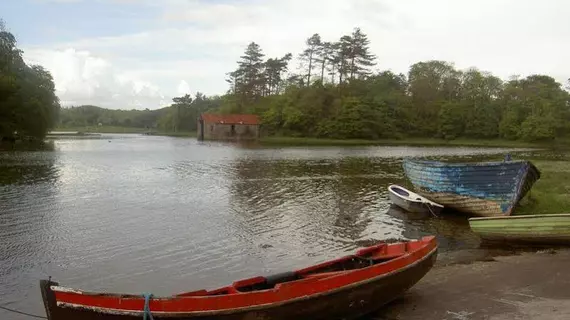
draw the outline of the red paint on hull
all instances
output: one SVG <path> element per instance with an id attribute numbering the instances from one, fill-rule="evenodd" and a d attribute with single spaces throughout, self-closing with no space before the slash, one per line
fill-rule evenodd
<path id="1" fill-rule="evenodd" d="M 319 319 L 315 312 L 321 315 L 340 307 L 335 313 L 327 316 L 360 314 L 369 312 L 395 298 L 417 282 L 431 267 L 436 258 L 437 244 L 434 237 L 426 237 L 419 241 L 391 244 L 381 244 L 360 250 L 356 254 L 327 262 L 276 277 L 259 277 L 238 281 L 229 286 L 210 291 L 204 290 L 190 292 L 163 298 L 153 298 L 149 303 L 154 318 L 185 319 L 281 319 L 287 319 L 279 315 L 295 316 L 301 319 Z M 85 292 L 59 287 L 44 281 L 41 286 L 47 313 L 51 320 L 66 320 L 76 316 L 85 319 L 134 319 L 142 316 L 145 300 L 139 295 L 123 295 Z M 378 291 L 380 287 L 390 291 Z M 304 309 L 297 310 L 302 304 Z"/>

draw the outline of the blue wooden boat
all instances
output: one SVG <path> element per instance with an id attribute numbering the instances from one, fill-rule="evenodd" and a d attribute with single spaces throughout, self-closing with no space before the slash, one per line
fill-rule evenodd
<path id="1" fill-rule="evenodd" d="M 517 204 L 527 193 L 540 177 L 540 171 L 529 161 L 512 161 L 469 163 L 449 163 L 412 159 L 405 159 L 403 165 L 406 176 L 412 183 L 416 192 L 429 199 L 450 208 L 476 216 L 508 216 L 512 214 Z"/>

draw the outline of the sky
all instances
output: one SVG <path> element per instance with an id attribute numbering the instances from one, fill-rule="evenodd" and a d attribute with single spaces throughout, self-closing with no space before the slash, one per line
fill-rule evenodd
<path id="1" fill-rule="evenodd" d="M 452 62 L 459 69 L 475 67 L 506 79 L 514 75 L 547 74 L 564 84 L 570 76 L 570 1 L 560 0 L 259 0 L 0 0 L 0 17 L 15 36 L 27 62 L 44 66 L 52 73 L 61 103 L 65 106 L 91 104 L 114 109 L 155 109 L 170 104 L 172 97 L 200 92 L 207 95 L 224 94 L 227 90 L 226 74 L 236 68 L 236 63 L 248 43 L 255 41 L 260 45 L 267 57 L 280 57 L 289 52 L 296 56 L 303 50 L 305 39 L 318 32 L 325 41 L 334 41 L 358 27 L 369 36 L 372 51 L 377 57 L 377 70 L 391 70 L 397 73 L 407 73 L 410 66 L 416 62 L 434 59 Z M 293 61 L 290 68 L 295 71 L 299 62 Z"/>

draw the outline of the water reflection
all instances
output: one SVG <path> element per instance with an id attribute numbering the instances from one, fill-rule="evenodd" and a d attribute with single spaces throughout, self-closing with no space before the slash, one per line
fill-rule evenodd
<path id="1" fill-rule="evenodd" d="M 0 186 L 5 186 L 15 184 L 25 184 L 29 185 L 40 184 L 44 182 L 52 182 L 57 179 L 58 174 L 58 170 L 55 166 L 56 156 L 54 153 L 46 152 L 32 152 L 28 153 L 10 152 L 0 152 Z"/>
<path id="2" fill-rule="evenodd" d="M 392 204 L 386 213 L 387 214 L 403 222 L 403 237 L 407 239 L 415 239 L 430 235 L 435 235 L 437 239 L 441 251 L 448 251 L 469 248 L 476 248 L 479 244 L 479 239 L 471 230 L 467 219 L 459 214 L 445 211 L 438 216 L 434 216 L 430 213 L 415 213 L 407 212 Z"/>
<path id="3" fill-rule="evenodd" d="M 394 173 L 400 171 L 400 161 L 394 159 L 346 158 L 297 161 L 293 160 L 271 161 L 261 159 L 246 159 L 234 162 L 235 176 L 232 182 L 230 202 L 233 208 L 232 212 L 241 220 L 237 227 L 243 227 L 248 235 L 260 246 L 271 246 L 273 251 L 280 251 L 282 256 L 298 261 L 290 264 L 298 266 L 302 262 L 315 262 L 310 257 L 317 256 L 321 259 L 332 257 L 354 249 L 364 240 L 378 240 L 401 237 L 403 230 L 401 221 L 383 213 L 387 208 L 384 187 L 391 183 L 397 182 L 403 178 Z"/>
<path id="4" fill-rule="evenodd" d="M 362 158 L 348 158 L 340 160 L 328 161 L 320 160 L 299 162 L 291 161 L 242 160 L 235 163 L 235 178 L 232 183 L 230 200 L 234 214 L 243 219 L 239 224 L 259 246 L 269 245 L 290 253 L 289 257 L 304 260 L 303 256 L 311 256 L 317 253 L 321 256 L 333 256 L 352 250 L 363 243 L 396 238 L 410 239 L 437 233 L 442 247 L 448 250 L 477 245 L 476 238 L 469 230 L 468 223 L 464 217 L 452 215 L 436 218 L 429 216 L 416 216 L 389 205 L 386 188 L 390 184 L 404 182 L 400 159 L 382 160 Z"/>
<path id="5" fill-rule="evenodd" d="M 51 253 L 56 249 L 57 239 L 59 235 L 59 222 L 52 214 L 59 206 L 57 199 L 58 189 L 57 185 L 59 173 L 57 166 L 57 155 L 52 152 L 30 152 L 26 154 L 16 152 L 0 153 L 0 289 L 0 300 L 4 304 L 9 304 L 34 298 L 39 298 L 39 294 L 21 288 L 35 287 L 38 274 L 46 274 L 46 269 L 51 261 Z"/>
<path id="6" fill-rule="evenodd" d="M 36 141 L 32 142 L 28 141 L 19 141 L 14 144 L 8 142 L 4 142 L 0 141 L 0 152 L 8 151 L 9 152 L 14 152 L 29 151 L 33 152 L 38 151 L 54 151 L 55 147 L 53 141 Z"/>

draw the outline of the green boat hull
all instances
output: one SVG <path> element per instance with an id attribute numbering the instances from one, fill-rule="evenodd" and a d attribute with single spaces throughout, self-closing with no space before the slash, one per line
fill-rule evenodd
<path id="1" fill-rule="evenodd" d="M 483 240 L 490 241 L 519 242 L 523 242 L 541 244 L 570 244 L 570 214 L 552 214 L 548 215 L 530 215 L 476 218 L 469 219 L 469 223 L 472 231 L 479 235 Z"/>

